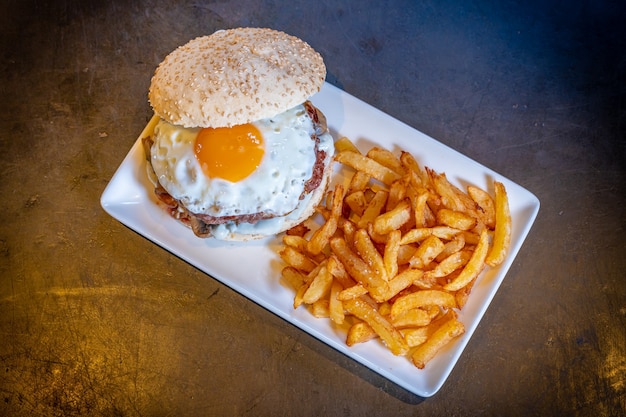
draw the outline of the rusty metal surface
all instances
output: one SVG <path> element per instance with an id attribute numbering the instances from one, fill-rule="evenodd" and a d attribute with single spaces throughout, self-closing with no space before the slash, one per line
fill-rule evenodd
<path id="1" fill-rule="evenodd" d="M 361 1 L 357 2 L 253 1 L 13 1 L 0 5 L 0 197 L 0 415 L 41 416 L 324 415 L 552 415 L 617 416 L 626 414 L 626 272 L 625 240 L 626 40 L 624 6 L 619 2 Z M 150 116 L 147 91 L 154 68 L 170 50 L 196 36 L 234 26 L 269 26 L 302 37 L 325 56 L 330 82 L 506 176 L 535 193 L 543 203 L 535 227 L 447 383 L 434 397 L 424 399 L 414 396 L 307 335 L 118 223 L 101 209 L 98 198 Z"/>

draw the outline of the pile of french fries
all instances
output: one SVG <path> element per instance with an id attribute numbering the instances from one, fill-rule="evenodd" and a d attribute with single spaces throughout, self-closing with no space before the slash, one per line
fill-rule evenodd
<path id="1" fill-rule="evenodd" d="M 494 196 L 477 186 L 468 186 L 466 193 L 449 182 L 445 175 L 428 168 L 422 169 L 412 155 L 404 151 L 398 156 L 388 150 L 376 146 L 363 155 L 348 138 L 343 137 L 336 142 L 335 160 L 344 165 L 352 175 L 328 193 L 318 210 L 323 218 L 323 224 L 317 230 L 302 223 L 284 235 L 280 255 L 285 264 L 281 278 L 295 290 L 294 308 L 306 305 L 316 317 L 329 318 L 335 325 L 347 329 L 346 342 L 348 346 L 379 338 L 394 355 L 405 355 L 421 370 L 443 347 L 465 332 L 464 324 L 458 318 L 458 313 L 463 307 L 479 274 L 486 266 L 495 267 L 505 259 L 510 244 L 511 222 L 507 193 L 503 183 L 493 181 Z"/>

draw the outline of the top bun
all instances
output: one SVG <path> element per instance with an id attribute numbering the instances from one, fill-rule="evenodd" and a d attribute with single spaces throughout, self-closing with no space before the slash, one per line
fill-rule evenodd
<path id="1" fill-rule="evenodd" d="M 325 79 L 326 69 L 321 55 L 299 38 L 275 30 L 263 28 L 238 28 L 218 31 L 210 35 L 197 38 L 171 52 L 157 68 L 151 82 L 149 100 L 156 114 L 168 122 L 185 127 L 228 127 L 274 116 L 302 103 L 319 91 Z"/>

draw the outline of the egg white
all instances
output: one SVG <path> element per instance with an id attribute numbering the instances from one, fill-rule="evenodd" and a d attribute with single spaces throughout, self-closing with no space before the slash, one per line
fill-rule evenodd
<path id="1" fill-rule="evenodd" d="M 168 193 L 193 213 L 215 216 L 235 216 L 261 212 L 270 213 L 275 216 L 283 216 L 291 212 L 297 207 L 306 182 L 311 176 L 316 157 L 315 152 L 315 142 L 310 138 L 314 131 L 313 124 L 303 105 L 299 105 L 274 117 L 258 121 L 253 123 L 263 136 L 265 152 L 258 168 L 249 176 L 238 182 L 232 182 L 218 178 L 210 178 L 205 175 L 194 153 L 194 143 L 200 128 L 185 128 L 160 120 L 154 130 L 154 143 L 151 150 L 152 166 L 159 182 Z M 332 138 L 327 134 L 321 137 L 320 149 L 332 149 Z"/>

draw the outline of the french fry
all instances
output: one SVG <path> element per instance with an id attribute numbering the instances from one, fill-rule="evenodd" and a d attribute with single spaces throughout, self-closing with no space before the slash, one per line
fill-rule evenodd
<path id="1" fill-rule="evenodd" d="M 353 212 L 359 216 L 362 216 L 368 204 L 364 192 L 361 190 L 352 193 L 346 196 L 345 202 Z"/>
<path id="2" fill-rule="evenodd" d="M 463 230 L 469 230 L 475 227 L 477 223 L 477 219 L 463 212 L 447 209 L 444 208 L 438 211 L 436 215 L 437 220 L 439 224 L 443 224 L 456 229 Z"/>
<path id="3" fill-rule="evenodd" d="M 423 271 L 418 269 L 407 269 L 402 272 L 396 275 L 389 281 L 388 286 L 389 290 L 385 298 L 388 300 L 392 298 L 402 291 L 409 287 L 413 284 L 421 279 L 423 275 Z"/>
<path id="4" fill-rule="evenodd" d="M 300 252 L 305 252 L 308 242 L 309 241 L 302 236 L 296 235 L 289 235 L 285 234 L 282 239 L 283 243 L 287 246 L 290 246 Z"/>
<path id="5" fill-rule="evenodd" d="M 420 345 L 424 343 L 428 338 L 428 331 L 427 327 L 420 327 L 416 328 L 406 328 L 400 330 L 410 348 L 415 347 Z"/>
<path id="6" fill-rule="evenodd" d="M 314 255 L 319 254 L 328 243 L 329 240 L 335 232 L 337 228 L 338 222 L 343 206 L 343 187 L 338 184 L 334 191 L 332 201 L 331 215 L 323 225 L 313 233 L 313 235 L 309 241 L 307 246 L 307 250 Z"/>
<path id="7" fill-rule="evenodd" d="M 348 192 L 347 190 L 348 195 L 353 193 L 357 191 L 361 191 L 365 190 L 369 183 L 371 178 L 367 173 L 360 171 L 354 173 L 351 179 L 348 188 Z"/>
<path id="8" fill-rule="evenodd" d="M 385 211 L 389 211 L 396 207 L 399 202 L 403 200 L 406 196 L 407 186 L 407 180 L 406 176 L 400 179 L 393 182 L 389 189 L 389 194 L 386 205 Z"/>
<path id="9" fill-rule="evenodd" d="M 310 229 L 309 228 L 306 224 L 306 222 L 303 222 L 293 227 L 286 231 L 286 235 L 297 236 L 301 237 L 308 233 Z"/>
<path id="10" fill-rule="evenodd" d="M 445 308 L 457 308 L 455 296 L 448 292 L 437 290 L 421 290 L 398 297 L 391 307 L 391 318 L 396 317 L 409 310 L 416 308 L 422 307 L 439 306 Z"/>
<path id="11" fill-rule="evenodd" d="M 415 177 L 418 181 L 414 185 L 428 189 L 429 187 L 429 182 L 428 177 L 425 171 L 421 169 L 418 163 L 412 155 L 406 151 L 402 151 L 400 156 L 400 160 L 406 171 L 411 171 L 418 175 Z"/>
<path id="12" fill-rule="evenodd" d="M 321 299 L 311 304 L 311 311 L 314 317 L 319 318 L 329 318 L 329 301 L 326 299 Z"/>
<path id="13" fill-rule="evenodd" d="M 316 302 L 324 296 L 329 292 L 333 282 L 332 276 L 328 270 L 326 266 L 323 266 L 315 277 L 310 283 L 307 289 L 303 295 L 303 302 L 307 304 L 312 304 Z"/>
<path id="14" fill-rule="evenodd" d="M 467 187 L 468 195 L 476 202 L 479 207 L 478 213 L 479 217 L 486 226 L 491 229 L 494 229 L 496 221 L 495 216 L 495 207 L 494 202 L 491 196 L 485 191 L 477 187 L 471 185 Z"/>
<path id="15" fill-rule="evenodd" d="M 368 323 L 384 342 L 394 355 L 404 355 L 408 352 L 409 348 L 401 333 L 385 318 L 375 309 L 371 305 L 359 298 L 351 300 L 345 301 L 344 306 L 346 310 L 358 318 Z"/>
<path id="16" fill-rule="evenodd" d="M 294 301 L 293 305 L 295 309 L 304 303 L 304 295 L 308 289 L 311 283 L 317 276 L 320 270 L 328 264 L 325 260 L 324 262 L 318 265 L 311 271 L 307 274 L 302 285 L 297 289 L 294 297 Z"/>
<path id="17" fill-rule="evenodd" d="M 335 155 L 335 160 L 347 166 L 349 166 L 359 171 L 365 172 L 366 174 L 388 186 L 392 184 L 396 180 L 400 178 L 400 174 L 397 173 L 372 159 L 355 152 L 340 152 Z"/>
<path id="18" fill-rule="evenodd" d="M 282 269 L 281 274 L 285 281 L 289 283 L 289 284 L 294 290 L 298 290 L 306 281 L 306 276 L 297 269 L 291 266 L 288 266 Z"/>
<path id="19" fill-rule="evenodd" d="M 508 197 L 505 186 L 500 182 L 494 181 L 495 195 L 495 215 L 496 219 L 495 230 L 493 240 L 493 245 L 487 257 L 486 262 L 489 266 L 494 267 L 502 263 L 508 252 L 511 235 L 512 223 L 509 206 Z"/>
<path id="20" fill-rule="evenodd" d="M 452 254 L 446 258 L 441 261 L 434 269 L 426 271 L 425 274 L 428 278 L 439 278 L 444 277 L 451 274 L 455 271 L 463 266 L 468 262 L 471 255 L 466 251 L 460 251 Z"/>
<path id="21" fill-rule="evenodd" d="M 378 234 L 387 234 L 394 230 L 399 229 L 410 220 L 411 212 L 411 206 L 405 201 L 401 201 L 395 208 L 382 214 L 381 214 L 374 219 L 373 226 L 374 232 Z"/>
<path id="22" fill-rule="evenodd" d="M 356 231 L 354 238 L 354 244 L 357 251 L 361 257 L 372 269 L 375 274 L 381 279 L 385 281 L 388 281 L 387 273 L 385 267 L 382 255 L 378 251 L 374 245 L 368 233 L 365 229 L 360 229 Z"/>
<path id="23" fill-rule="evenodd" d="M 435 236 L 432 235 L 424 239 L 409 262 L 411 268 L 417 268 L 422 269 L 426 267 L 444 250 L 445 246 L 442 240 Z"/>
<path id="24" fill-rule="evenodd" d="M 373 298 L 378 301 L 384 301 L 385 294 L 388 292 L 388 287 L 387 282 L 373 271 L 371 267 L 348 247 L 344 239 L 337 237 L 330 240 L 330 245 L 331 249 L 338 259 L 344 266 L 347 272 L 355 279 L 365 287 Z"/>
<path id="25" fill-rule="evenodd" d="M 428 225 L 428 214 L 429 210 L 427 205 L 428 195 L 429 194 L 425 191 L 418 193 L 411 193 L 410 199 L 411 199 L 414 211 L 415 222 L 417 228 L 426 228 Z"/>
<path id="26" fill-rule="evenodd" d="M 279 253 L 281 257 L 285 263 L 292 266 L 297 269 L 308 273 L 314 269 L 317 265 L 316 263 L 301 252 L 290 246 L 285 246 Z"/>
<path id="27" fill-rule="evenodd" d="M 340 283 L 343 288 L 348 288 L 357 284 L 348 274 L 343 265 L 334 255 L 329 255 L 327 263 L 327 267 L 329 271 L 336 281 Z"/>
<path id="28" fill-rule="evenodd" d="M 441 239 L 448 240 L 452 239 L 456 235 L 461 232 L 460 230 L 446 226 L 437 226 L 430 228 L 416 228 L 409 231 L 402 237 L 401 242 L 403 245 L 411 243 L 415 243 L 425 239 L 430 236 L 435 236 Z"/>
<path id="29" fill-rule="evenodd" d="M 371 159 L 388 168 L 393 171 L 399 175 L 403 175 L 405 173 L 405 169 L 402 164 L 399 158 L 394 155 L 391 151 L 378 147 L 373 147 L 367 152 L 366 156 Z"/>
<path id="30" fill-rule="evenodd" d="M 388 195 L 388 191 L 384 190 L 379 190 L 381 191 L 376 192 L 374 196 L 369 203 L 364 212 L 362 216 L 357 223 L 358 228 L 367 228 L 368 223 L 373 222 L 376 217 L 380 214 L 384 207 L 386 203 Z"/>
<path id="31" fill-rule="evenodd" d="M 430 361 L 436 354 L 438 352 L 451 341 L 465 332 L 465 328 L 462 322 L 458 321 L 456 317 L 453 317 L 443 323 L 439 328 L 414 350 L 411 356 L 411 360 L 418 369 L 423 369 L 428 361 Z"/>
<path id="32" fill-rule="evenodd" d="M 388 235 L 388 239 L 384 250 L 383 257 L 384 267 L 388 278 L 389 277 L 394 277 L 397 275 L 399 266 L 398 261 L 398 257 L 401 245 L 400 244 L 401 234 L 400 230 L 392 230 Z"/>
<path id="33" fill-rule="evenodd" d="M 402 266 L 407 265 L 417 249 L 417 245 L 413 244 L 403 244 L 401 239 L 400 246 L 398 252 L 398 266 Z"/>
<path id="34" fill-rule="evenodd" d="M 363 343 L 378 337 L 377 333 L 374 330 L 369 324 L 363 321 L 359 321 L 351 326 L 348 331 L 346 339 L 346 346 L 352 346 L 359 343 Z"/>
<path id="35" fill-rule="evenodd" d="M 440 262 L 447 257 L 454 253 L 459 251 L 463 249 L 465 245 L 465 238 L 463 233 L 458 233 L 460 234 L 455 235 L 453 239 L 448 241 L 444 246 L 443 250 L 439 254 L 435 259 L 438 262 Z"/>
<path id="36" fill-rule="evenodd" d="M 360 152 L 350 139 L 344 136 L 345 137 L 341 137 L 335 141 L 334 145 L 336 153 L 337 152 L 345 152 L 349 151 L 351 152 L 360 153 Z"/>
<path id="37" fill-rule="evenodd" d="M 337 299 L 341 301 L 345 301 L 353 299 L 358 298 L 368 293 L 368 290 L 361 284 L 356 284 L 340 291 L 337 296 Z"/>
<path id="38" fill-rule="evenodd" d="M 332 281 L 329 298 L 329 316 L 331 320 L 335 323 L 339 325 L 343 324 L 345 318 L 344 309 L 342 301 L 338 299 L 338 295 L 343 289 L 342 285 L 337 281 Z"/>
<path id="39" fill-rule="evenodd" d="M 452 292 L 457 291 L 464 287 L 474 280 L 483 269 L 485 264 L 485 259 L 489 250 L 488 233 L 486 229 L 484 229 L 481 234 L 480 239 L 468 262 L 460 273 L 455 279 L 444 286 L 444 289 Z"/>
<path id="40" fill-rule="evenodd" d="M 417 308 L 412 309 L 408 310 L 399 315 L 391 316 L 391 322 L 396 328 L 400 329 L 410 327 L 420 327 L 428 325 L 431 321 L 433 317 L 431 313 L 425 309 Z"/>

